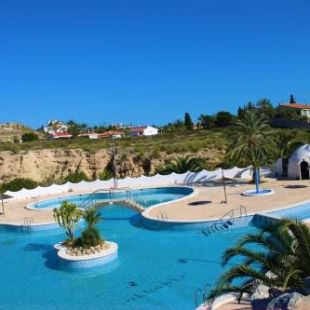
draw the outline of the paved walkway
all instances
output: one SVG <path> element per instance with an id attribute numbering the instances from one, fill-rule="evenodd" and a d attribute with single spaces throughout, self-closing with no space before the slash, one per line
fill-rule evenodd
<path id="1" fill-rule="evenodd" d="M 269 188 L 274 190 L 274 194 L 269 196 L 253 197 L 247 197 L 240 195 L 243 191 L 254 188 L 254 185 L 227 186 L 227 204 L 222 202 L 224 199 L 223 187 L 198 187 L 198 194 L 186 200 L 174 202 L 169 204 L 152 208 L 143 213 L 148 217 L 157 219 L 157 215 L 161 212 L 166 212 L 168 220 L 185 221 L 189 220 L 192 221 L 206 219 L 215 219 L 220 217 L 233 208 L 239 208 L 241 205 L 246 207 L 248 214 L 252 214 L 275 209 L 280 209 L 286 206 L 310 200 L 310 181 L 306 180 L 300 181 L 277 181 L 273 179 L 268 179 L 262 184 L 262 188 Z M 305 188 L 287 188 L 288 185 L 305 185 Z M 208 203 L 200 205 L 196 203 L 200 201 Z"/>
<path id="2" fill-rule="evenodd" d="M 303 201 L 310 200 L 310 181 L 278 181 L 271 179 L 267 179 L 262 186 L 264 188 L 270 188 L 274 190 L 275 194 L 270 196 L 256 197 L 245 197 L 240 194 L 246 189 L 254 189 L 254 185 L 227 186 L 227 194 L 228 204 L 221 203 L 224 199 L 223 189 L 221 186 L 213 187 L 196 187 L 198 194 L 182 201 L 174 202 L 161 206 L 156 207 L 146 211 L 149 216 L 157 219 L 158 212 L 166 212 L 168 220 L 185 221 L 190 220 L 197 221 L 207 219 L 215 219 L 220 217 L 233 208 L 239 208 L 240 205 L 246 206 L 248 214 L 267 211 L 273 209 L 279 209 L 289 205 L 298 203 Z M 35 224 L 49 223 L 54 222 L 53 215 L 51 210 L 29 210 L 24 207 L 29 203 L 37 201 L 32 199 L 25 200 L 17 200 L 5 203 L 5 214 L 0 216 L 0 223 L 24 224 L 24 217 L 32 217 Z M 83 194 L 83 191 L 63 194 L 40 197 L 40 200 L 72 194 L 72 195 Z M 294 189 L 284 188 L 288 185 L 306 185 L 306 188 L 296 188 Z M 209 203 L 201 205 L 195 205 L 199 201 L 208 201 Z"/>

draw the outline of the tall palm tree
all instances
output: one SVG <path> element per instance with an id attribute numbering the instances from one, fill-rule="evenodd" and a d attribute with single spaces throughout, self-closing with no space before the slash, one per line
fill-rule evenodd
<path id="1" fill-rule="evenodd" d="M 189 156 L 185 156 L 183 157 L 177 158 L 168 163 L 168 165 L 161 169 L 160 170 L 159 172 L 162 173 L 166 174 L 174 172 L 179 174 L 184 173 L 188 171 L 195 172 L 201 171 L 203 168 L 202 158 L 191 157 Z"/>
<path id="2" fill-rule="evenodd" d="M 310 275 L 310 231 L 307 225 L 301 222 L 287 219 L 283 219 L 276 224 L 268 227 L 256 234 L 249 234 L 245 236 L 232 248 L 226 250 L 222 258 L 223 267 L 229 264 L 233 258 L 240 257 L 243 259 L 241 263 L 235 265 L 222 274 L 217 283 L 217 286 L 210 293 L 208 297 L 210 299 L 226 293 L 236 292 L 239 293 L 239 303 L 243 293 L 252 293 L 258 283 L 273 287 L 279 288 L 284 291 L 289 288 L 296 289 L 302 289 L 303 285 L 303 280 Z M 235 284 L 238 279 L 240 284 Z"/>
<path id="3" fill-rule="evenodd" d="M 271 129 L 269 125 L 264 118 L 260 116 L 252 110 L 248 110 L 244 112 L 242 119 L 239 119 L 234 125 L 230 134 L 231 141 L 229 153 L 229 157 L 233 160 L 234 163 L 244 165 L 251 165 L 253 169 L 253 175 L 255 179 L 256 191 L 259 192 L 259 167 L 266 163 L 267 159 L 267 155 L 270 148 L 270 144 L 273 144 L 273 141 Z"/>
<path id="4" fill-rule="evenodd" d="M 296 140 L 296 137 L 297 133 L 294 129 L 294 131 L 282 130 L 277 135 L 275 139 L 276 147 L 276 154 L 277 158 L 281 158 L 282 162 L 282 176 L 287 176 L 287 168 L 289 156 L 291 155 L 294 149 L 295 149 L 303 143 L 301 142 Z"/>

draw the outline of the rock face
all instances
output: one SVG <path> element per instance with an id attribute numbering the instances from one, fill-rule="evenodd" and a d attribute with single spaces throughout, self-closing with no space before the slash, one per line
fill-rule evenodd
<path id="1" fill-rule="evenodd" d="M 29 178 L 40 182 L 47 179 L 59 179 L 77 171 L 81 171 L 85 172 L 87 176 L 91 178 L 104 169 L 109 160 L 109 157 L 105 151 L 98 151 L 97 153 L 93 154 L 80 150 L 61 150 L 55 149 L 51 150 L 43 149 L 45 150 L 24 151 L 14 155 L 12 152 L 0 152 L 0 176 L 3 181 L 11 180 L 18 177 Z"/>
<path id="2" fill-rule="evenodd" d="M 95 152 L 87 151 L 79 149 L 43 149 L 39 150 L 22 151 L 18 153 L 14 153 L 10 151 L 4 151 L 0 152 L 0 182 L 6 182 L 16 178 L 29 178 L 38 182 L 42 182 L 48 180 L 59 180 L 74 172 L 83 172 L 91 179 L 98 177 L 101 172 L 112 162 L 110 149 L 102 149 Z M 164 165 L 165 161 L 184 154 L 163 154 L 158 158 L 154 158 L 140 157 L 136 155 L 123 153 L 118 155 L 116 162 L 116 171 L 117 177 L 123 177 L 127 176 L 134 177 L 151 174 L 155 171 L 157 167 Z M 210 158 L 217 158 L 216 154 L 212 153 L 213 156 L 210 156 L 210 152 L 202 152 L 198 154 L 190 154 L 188 155 Z"/>

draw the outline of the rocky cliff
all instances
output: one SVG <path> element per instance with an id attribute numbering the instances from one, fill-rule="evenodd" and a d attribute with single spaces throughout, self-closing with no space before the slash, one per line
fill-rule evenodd
<path id="1" fill-rule="evenodd" d="M 95 178 L 103 171 L 112 160 L 110 150 L 104 149 L 94 152 L 77 149 L 43 149 L 39 150 L 22 151 L 18 153 L 14 153 L 10 151 L 4 151 L 0 152 L 0 180 L 3 182 L 9 181 L 15 178 L 29 178 L 39 182 L 50 180 L 57 180 L 65 177 L 69 174 L 76 172 L 84 172 L 90 178 Z M 127 176 L 136 177 L 145 174 L 153 173 L 157 167 L 161 166 L 170 158 L 174 158 L 183 154 L 162 154 L 157 158 L 144 157 L 124 152 L 116 157 L 116 161 L 117 173 L 118 177 L 123 177 Z M 209 158 L 209 161 L 214 162 L 218 161 L 222 154 L 217 154 L 212 151 L 205 151 L 193 155 L 205 158 Z"/>

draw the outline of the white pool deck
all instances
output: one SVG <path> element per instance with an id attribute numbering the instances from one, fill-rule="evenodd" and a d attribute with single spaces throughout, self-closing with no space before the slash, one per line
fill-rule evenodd
<path id="1" fill-rule="evenodd" d="M 269 196 L 255 197 L 246 197 L 241 195 L 242 192 L 249 189 L 253 189 L 254 185 L 250 184 L 240 185 L 226 185 L 228 203 L 221 203 L 224 199 L 223 186 L 212 187 L 198 186 L 194 187 L 195 194 L 180 200 L 153 207 L 144 212 L 144 216 L 156 219 L 159 213 L 166 212 L 168 221 L 187 222 L 214 220 L 222 216 L 231 209 L 238 208 L 242 205 L 246 207 L 248 214 L 262 213 L 267 211 L 285 208 L 306 201 L 310 201 L 310 180 L 297 181 L 293 180 L 289 181 L 279 181 L 272 179 L 265 179 L 262 188 L 269 188 L 274 190 L 274 194 Z M 23 225 L 26 216 L 33 219 L 33 224 L 45 224 L 54 222 L 52 210 L 29 210 L 24 207 L 29 203 L 56 197 L 71 195 L 86 194 L 86 192 L 73 192 L 60 195 L 41 196 L 36 198 L 11 201 L 5 202 L 5 214 L 0 214 L 0 224 Z M 288 185 L 305 185 L 308 187 L 291 189 L 284 187 Z M 210 203 L 199 205 L 190 205 L 198 201 L 210 201 Z"/>

